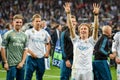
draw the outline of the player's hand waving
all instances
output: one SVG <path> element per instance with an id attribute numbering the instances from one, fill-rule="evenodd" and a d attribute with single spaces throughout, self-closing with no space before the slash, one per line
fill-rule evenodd
<path id="1" fill-rule="evenodd" d="M 95 15 L 99 14 L 100 10 L 100 6 L 98 4 L 94 3 L 93 6 L 93 12 Z"/>
<path id="2" fill-rule="evenodd" d="M 66 13 L 70 13 L 70 6 L 71 6 L 69 2 L 66 2 L 64 6 L 63 6 L 65 10 Z"/>

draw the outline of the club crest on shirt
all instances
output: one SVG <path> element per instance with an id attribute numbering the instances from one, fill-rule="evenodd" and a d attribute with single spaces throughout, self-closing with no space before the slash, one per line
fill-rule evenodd
<path id="1" fill-rule="evenodd" d="M 35 33 L 34 29 L 33 31 L 32 29 L 32 33 Z"/>
<path id="2" fill-rule="evenodd" d="M 44 37 L 44 34 L 40 35 L 43 37 Z"/>
<path id="3" fill-rule="evenodd" d="M 12 32 L 12 36 L 15 36 L 17 34 L 13 33 Z"/>

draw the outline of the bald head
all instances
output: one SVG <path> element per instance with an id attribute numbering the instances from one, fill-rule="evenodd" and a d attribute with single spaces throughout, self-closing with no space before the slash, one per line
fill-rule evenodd
<path id="1" fill-rule="evenodd" d="M 111 36 L 112 30 L 112 28 L 108 25 L 104 26 L 103 25 L 102 32 L 102 33 L 108 36 Z"/>

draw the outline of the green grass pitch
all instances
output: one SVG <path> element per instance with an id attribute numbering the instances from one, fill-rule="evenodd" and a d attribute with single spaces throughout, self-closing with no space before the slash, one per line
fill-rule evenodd
<path id="1" fill-rule="evenodd" d="M 53 66 L 52 65 L 50 70 L 46 70 L 45 74 L 44 75 L 43 80 L 60 80 L 60 69 L 56 67 Z M 5 76 L 6 78 L 6 71 L 3 69 L 1 69 L 1 64 L 0 66 L 0 80 L 6 80 Z M 116 72 L 115 67 L 111 67 L 112 79 L 113 80 L 117 80 L 116 77 Z M 34 72 L 32 80 L 36 80 L 36 77 Z"/>

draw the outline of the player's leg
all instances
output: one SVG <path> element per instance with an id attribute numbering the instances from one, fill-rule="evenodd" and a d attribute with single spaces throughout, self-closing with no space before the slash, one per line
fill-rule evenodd
<path id="1" fill-rule="evenodd" d="M 10 69 L 7 71 L 7 75 L 6 80 L 14 80 L 16 77 L 16 73 L 17 71 L 16 66 L 12 66 L 8 68 Z"/>
<path id="2" fill-rule="evenodd" d="M 60 70 L 60 80 L 69 80 L 69 79 L 71 75 L 71 68 L 66 67 L 66 65 L 65 60 L 63 60 L 61 61 Z"/>
<path id="3" fill-rule="evenodd" d="M 16 78 L 16 80 L 24 80 L 25 70 L 25 64 L 21 69 L 17 69 Z"/>
<path id="4" fill-rule="evenodd" d="M 38 60 L 37 58 L 37 62 L 36 73 L 36 80 L 43 80 L 43 76 L 45 71 L 45 59 L 43 58 L 39 58 Z"/>
<path id="5" fill-rule="evenodd" d="M 27 63 L 26 61 L 27 64 L 26 69 L 26 73 L 25 80 L 31 80 L 33 75 L 34 70 L 35 72 L 36 63 L 36 59 L 35 59 L 30 56 L 27 57 Z"/>

